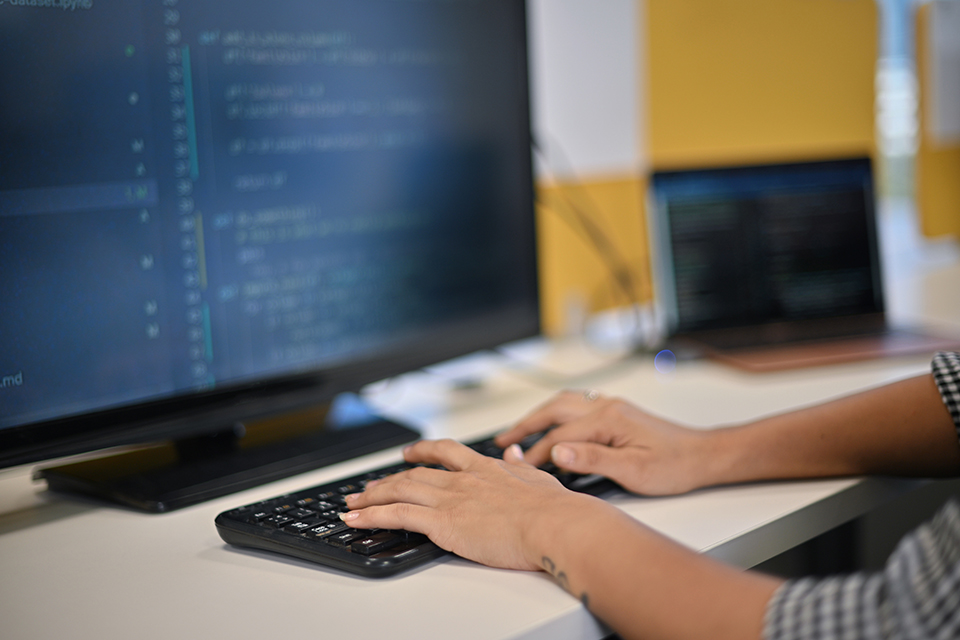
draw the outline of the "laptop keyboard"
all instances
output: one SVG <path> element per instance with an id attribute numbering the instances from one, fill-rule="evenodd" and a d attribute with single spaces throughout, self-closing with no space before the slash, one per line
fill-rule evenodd
<path id="1" fill-rule="evenodd" d="M 387 577 L 416 567 L 447 554 L 422 534 L 395 530 L 360 530 L 349 527 L 340 520 L 339 514 L 346 511 L 345 496 L 362 490 L 367 483 L 415 466 L 402 463 L 228 510 L 218 515 L 215 520 L 218 532 L 224 541 L 233 545 L 271 551 L 367 577 Z M 566 473 L 549 463 L 542 468 L 556 477 L 566 488 L 598 496 L 618 487 L 613 482 L 601 476 Z M 504 452 L 488 438 L 467 445 L 485 455 L 501 458 Z M 543 434 L 537 434 L 520 443 L 524 449 L 530 446 Z"/>

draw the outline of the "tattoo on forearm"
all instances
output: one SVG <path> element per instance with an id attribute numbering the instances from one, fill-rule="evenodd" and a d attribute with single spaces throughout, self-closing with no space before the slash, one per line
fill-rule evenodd
<path id="1" fill-rule="evenodd" d="M 556 569 L 555 564 L 549 557 L 544 556 L 542 559 L 542 562 L 547 572 L 553 575 Z"/>
<path id="2" fill-rule="evenodd" d="M 557 568 L 555 563 L 549 557 L 543 556 L 542 563 L 545 569 L 559 584 L 566 592 L 571 592 L 568 578 L 565 572 Z M 580 595 L 580 600 L 585 608 L 589 609 L 589 601 L 588 594 L 585 592 Z"/>

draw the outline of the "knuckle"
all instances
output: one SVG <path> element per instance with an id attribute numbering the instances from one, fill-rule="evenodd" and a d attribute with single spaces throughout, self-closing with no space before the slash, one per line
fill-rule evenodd
<path id="1" fill-rule="evenodd" d="M 430 470 L 425 467 L 415 467 L 395 476 L 395 477 L 398 482 L 405 482 L 409 483 L 414 480 L 421 481 L 428 475 Z"/>
<path id="2" fill-rule="evenodd" d="M 413 477 L 408 476 L 406 477 L 400 478 L 396 488 L 398 493 L 401 495 L 409 495 L 420 482 L 420 481 Z"/>
<path id="3" fill-rule="evenodd" d="M 501 459 L 488 456 L 481 456 L 471 462 L 470 466 L 464 469 L 464 471 L 479 471 L 492 469 L 494 467 L 499 467 L 503 462 Z M 470 473 L 460 475 L 470 476 Z"/>
<path id="4" fill-rule="evenodd" d="M 411 510 L 411 505 L 407 503 L 397 503 L 390 506 L 397 523 L 403 528 L 410 520 Z"/>

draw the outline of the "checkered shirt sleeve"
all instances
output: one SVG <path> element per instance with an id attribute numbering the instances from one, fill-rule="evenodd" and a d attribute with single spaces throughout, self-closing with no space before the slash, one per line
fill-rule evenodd
<path id="1" fill-rule="evenodd" d="M 960 353 L 952 352 L 939 352 L 933 357 L 932 370 L 933 376 L 939 389 L 945 405 L 952 418 L 960 437 Z"/>
<path id="2" fill-rule="evenodd" d="M 904 538 L 889 559 L 883 573 L 857 574 L 821 579 L 805 579 L 790 581 L 781 586 L 768 604 L 764 633 L 767 640 L 850 640 L 871 639 L 947 640 L 960 638 L 960 504 L 951 499 L 933 519 Z"/>
<path id="3" fill-rule="evenodd" d="M 811 578 L 788 581 L 779 588 L 767 606 L 763 636 L 768 640 L 960 640 L 960 503 L 951 499 L 932 520 L 903 538 L 889 559 L 883 572 L 872 574 L 861 573 L 822 579 Z M 954 421 L 960 437 L 960 354 L 941 352 L 933 358 L 932 371 L 944 402 Z"/>

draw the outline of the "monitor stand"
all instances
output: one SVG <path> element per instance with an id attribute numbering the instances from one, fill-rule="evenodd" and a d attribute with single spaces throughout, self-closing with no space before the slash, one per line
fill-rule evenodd
<path id="1" fill-rule="evenodd" d="M 254 423 L 231 425 L 214 434 L 161 443 L 88 460 L 38 470 L 35 476 L 46 480 L 50 490 L 91 496 L 144 511 L 159 513 L 191 505 L 349 459 L 416 440 L 420 435 L 410 428 L 374 415 L 356 396 L 344 394 L 331 403 Z"/>

